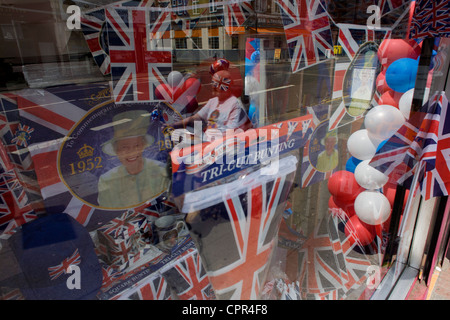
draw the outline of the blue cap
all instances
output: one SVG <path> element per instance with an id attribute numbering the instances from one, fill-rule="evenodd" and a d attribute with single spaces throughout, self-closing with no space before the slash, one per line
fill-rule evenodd
<path id="1" fill-rule="evenodd" d="M 77 300 L 94 299 L 101 288 L 102 280 L 102 273 L 98 258 L 94 250 L 94 245 L 88 231 L 74 219 L 65 213 L 44 216 L 25 224 L 9 239 L 11 247 L 21 268 L 27 284 L 20 288 L 26 299 L 35 300 Z M 69 268 L 69 264 L 74 267 Z"/>

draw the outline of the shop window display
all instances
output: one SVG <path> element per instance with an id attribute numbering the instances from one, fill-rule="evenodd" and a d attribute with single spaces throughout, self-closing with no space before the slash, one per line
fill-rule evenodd
<path id="1" fill-rule="evenodd" d="M 417 132 L 445 138 L 445 131 L 427 124 L 429 113 L 445 122 L 448 100 L 443 92 L 433 92 L 434 78 L 447 70 L 449 44 L 424 26 L 427 1 L 332 1 L 320 0 L 228 1 L 103 1 L 98 4 L 74 0 L 71 8 L 61 1 L 48 0 L 32 20 L 28 12 L 37 8 L 32 2 L 0 8 L 3 19 L 2 33 L 0 97 L 1 104 L 0 195 L 4 209 L 0 216 L 0 293 L 3 299 L 64 299 L 213 300 L 218 299 L 319 300 L 369 299 L 391 264 L 384 256 L 397 230 L 392 230 L 391 219 L 401 215 L 394 201 L 398 187 L 414 190 L 419 185 L 424 198 L 447 195 L 450 181 L 445 157 L 426 158 L 422 151 L 427 147 Z M 439 22 L 449 16 L 448 9 L 434 12 L 440 36 L 450 34 L 448 26 Z M 430 37 L 435 38 L 428 66 L 420 61 L 430 46 Z M 419 87 L 415 80 L 424 76 L 429 78 Z M 30 270 L 31 261 L 39 261 L 39 269 Z M 421 169 L 425 178 L 414 181 Z M 444 144 L 436 141 L 436 147 L 445 150 Z M 400 202 L 408 202 L 408 191 Z M 80 281 L 84 291 L 76 291 Z M 41 235 L 46 227 L 49 237 Z"/>

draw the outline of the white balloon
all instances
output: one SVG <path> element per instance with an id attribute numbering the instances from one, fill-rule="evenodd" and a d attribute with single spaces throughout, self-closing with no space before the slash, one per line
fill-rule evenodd
<path id="1" fill-rule="evenodd" d="M 355 212 L 359 219 L 364 222 L 371 225 L 377 225 L 381 224 L 386 221 L 389 217 L 391 213 L 391 207 L 389 201 L 386 196 L 381 193 L 377 191 L 371 190 L 367 190 L 360 193 L 355 200 L 354 205 Z"/>
<path id="2" fill-rule="evenodd" d="M 378 189 L 384 186 L 388 181 L 389 177 L 384 174 L 380 171 L 369 165 L 370 160 L 364 160 L 357 165 L 355 169 L 354 174 L 355 178 L 359 185 L 366 189 L 372 190 L 374 189 Z"/>
<path id="3" fill-rule="evenodd" d="M 352 156 L 360 160 L 366 160 L 370 159 L 375 155 L 377 147 L 381 140 L 375 140 L 370 137 L 367 129 L 362 129 L 353 133 L 349 138 L 347 142 L 347 146 L 348 150 Z"/>
<path id="4" fill-rule="evenodd" d="M 412 88 L 404 93 L 401 97 L 399 101 L 399 109 L 403 115 L 406 119 L 409 119 L 410 113 L 414 92 L 414 88 Z"/>
<path id="5" fill-rule="evenodd" d="M 178 87 L 181 83 L 183 79 L 183 75 L 178 71 L 173 71 L 171 72 L 170 72 L 167 78 L 169 86 L 173 88 L 174 88 Z"/>
<path id="6" fill-rule="evenodd" d="M 405 122 L 405 118 L 400 110 L 392 106 L 388 105 L 378 105 L 370 110 L 366 115 L 364 120 L 364 124 L 370 135 L 378 139 L 383 140 L 390 138 Z"/>

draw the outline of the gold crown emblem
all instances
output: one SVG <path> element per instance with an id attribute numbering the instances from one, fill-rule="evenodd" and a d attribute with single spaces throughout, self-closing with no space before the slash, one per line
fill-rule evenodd
<path id="1" fill-rule="evenodd" d="M 82 159 L 88 157 L 93 156 L 94 150 L 94 148 L 86 144 L 85 143 L 83 147 L 79 149 L 77 153 L 80 159 Z"/>

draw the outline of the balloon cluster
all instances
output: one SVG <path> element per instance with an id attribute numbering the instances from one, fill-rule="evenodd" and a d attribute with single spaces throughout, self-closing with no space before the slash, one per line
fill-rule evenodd
<path id="1" fill-rule="evenodd" d="M 420 53 L 420 47 L 414 40 L 394 39 L 387 39 L 381 44 L 378 53 L 378 58 L 382 66 L 381 71 L 377 78 L 376 83 L 377 90 L 381 96 L 380 104 L 372 108 L 366 115 L 364 121 L 364 129 L 358 130 L 351 134 L 347 142 L 347 148 L 351 155 L 346 164 L 346 170 L 338 171 L 331 176 L 328 182 L 328 188 L 331 195 L 329 202 L 330 211 L 334 214 L 338 214 L 346 220 L 345 232 L 353 242 L 357 241 L 362 246 L 369 245 L 374 239 L 376 235 L 376 226 L 387 227 L 392 209 L 395 194 L 396 182 L 369 164 L 375 154 L 382 146 L 406 121 L 408 117 L 412 99 L 411 91 L 414 87 Z"/>
<path id="2" fill-rule="evenodd" d="M 378 51 L 378 57 L 382 66 L 381 71 L 377 78 L 376 82 L 377 92 L 381 95 L 380 104 L 387 104 L 399 108 L 408 119 L 416 77 L 417 74 L 421 47 L 414 39 L 387 39 L 382 42 Z"/>
<path id="3" fill-rule="evenodd" d="M 181 107 L 176 108 L 181 110 L 181 109 L 185 108 L 186 112 L 191 113 L 199 106 L 196 100 L 196 96 L 199 92 L 201 88 L 200 80 L 195 77 L 191 76 L 184 76 L 181 72 L 177 71 L 171 71 L 167 77 L 167 84 L 162 84 L 158 85 L 155 91 L 155 94 L 158 99 L 162 99 L 172 104 L 177 104 Z"/>

